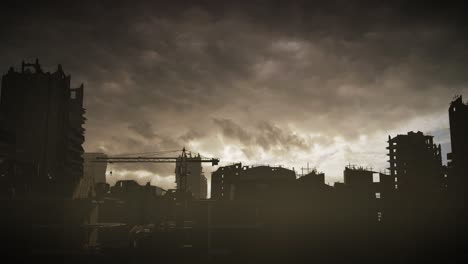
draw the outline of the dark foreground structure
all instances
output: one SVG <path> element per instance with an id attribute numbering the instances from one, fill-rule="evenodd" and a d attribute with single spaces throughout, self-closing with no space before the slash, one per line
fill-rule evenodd
<path id="1" fill-rule="evenodd" d="M 70 89 L 70 76 L 65 74 L 60 65 L 55 73 L 45 73 L 37 62 L 32 64 L 23 63 L 20 71 L 11 70 L 3 76 L 0 110 L 1 225 L 4 244 L 2 255 L 23 260 L 85 263 L 152 263 L 156 262 L 225 263 L 261 263 L 302 261 L 324 263 L 384 262 L 393 263 L 410 263 L 428 261 L 445 262 L 465 256 L 464 240 L 466 236 L 468 176 L 467 140 L 468 106 L 458 96 L 449 107 L 452 148 L 447 168 L 442 165 L 440 146 L 434 144 L 432 137 L 419 131 L 388 138 L 389 174 L 351 165 L 344 168 L 344 182 L 330 186 L 325 183 L 325 175 L 315 170 L 299 177 L 288 168 L 265 166 L 243 166 L 239 163 L 219 168 L 211 176 L 212 199 L 206 200 L 200 164 L 193 165 L 197 178 L 186 191 L 166 190 L 150 185 L 141 186 L 133 181 L 119 181 L 113 187 L 104 183 L 106 166 L 92 164 L 92 156 L 106 156 L 101 153 L 83 154 L 84 129 L 83 86 Z M 88 160 L 83 170 L 83 156 Z M 176 163 L 176 173 L 182 164 Z"/>
<path id="2" fill-rule="evenodd" d="M 0 110 L 1 119 L 0 129 L 3 135 L 1 139 L 0 180 L 0 195 L 2 210 L 1 225 L 5 234 L 4 238 L 11 250 L 6 252 L 18 252 L 22 255 L 34 252 L 46 252 L 54 248 L 68 252 L 72 249 L 81 247 L 86 242 L 88 234 L 83 228 L 83 224 L 89 224 L 89 217 L 95 206 L 92 202 L 94 184 L 83 185 L 83 154 L 84 130 L 83 85 L 77 88 L 70 87 L 70 76 L 65 74 L 60 64 L 55 72 L 44 72 L 36 59 L 35 63 L 22 63 L 20 70 L 11 69 L 2 78 Z M 79 190 L 80 187 L 87 187 L 87 190 Z"/>

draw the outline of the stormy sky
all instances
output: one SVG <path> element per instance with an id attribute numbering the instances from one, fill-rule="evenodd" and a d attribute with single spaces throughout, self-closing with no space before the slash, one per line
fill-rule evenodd
<path id="1" fill-rule="evenodd" d="M 327 182 L 342 180 L 344 165 L 351 164 L 368 166 L 378 171 L 388 168 L 386 144 L 389 135 L 395 136 L 412 130 L 434 135 L 436 142 L 442 144 L 444 154 L 450 151 L 447 108 L 454 94 L 468 95 L 468 45 L 463 7 L 455 4 L 418 1 L 251 1 L 240 3 L 220 1 L 156 1 L 123 3 L 114 1 L 103 2 L 91 1 L 22 3 L 22 6 L 3 6 L 0 15 L 0 64 L 5 74 L 10 66 L 19 67 L 22 60 L 30 61 L 38 58 L 46 71 L 55 71 L 59 62 L 72 77 L 73 87 L 84 82 L 86 117 L 86 151 L 112 154 L 154 152 L 186 148 L 205 156 L 221 158 L 221 165 L 233 163 L 281 165 L 299 170 L 308 164 L 326 173 Z M 107 175 L 110 183 L 122 178 L 135 178 L 142 184 L 147 181 L 168 188 L 173 187 L 174 165 L 133 164 L 112 167 L 113 175 Z M 208 178 L 213 167 L 206 165 L 203 170 Z"/>

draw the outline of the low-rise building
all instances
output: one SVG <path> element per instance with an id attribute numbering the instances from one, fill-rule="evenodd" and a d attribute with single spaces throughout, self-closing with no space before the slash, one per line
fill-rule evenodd
<path id="1" fill-rule="evenodd" d="M 294 171 L 278 166 L 244 166 L 240 163 L 218 168 L 218 170 L 212 173 L 212 183 L 211 187 L 212 193 L 211 195 L 212 199 L 227 200 L 250 199 L 262 199 L 266 197 L 281 196 L 289 194 L 292 186 L 295 183 L 296 175 Z"/>

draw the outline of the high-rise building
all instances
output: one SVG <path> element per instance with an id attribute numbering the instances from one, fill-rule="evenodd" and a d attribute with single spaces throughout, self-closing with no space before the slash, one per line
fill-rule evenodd
<path id="1" fill-rule="evenodd" d="M 466 194 L 468 187 L 468 156 L 468 104 L 462 102 L 462 96 L 458 96 L 451 104 L 449 108 L 450 135 L 451 139 L 451 153 L 447 154 L 449 173 L 449 184 L 448 182 L 449 193 L 453 194 L 456 199 L 466 207 L 464 204 L 468 204 L 468 194 Z"/>
<path id="2" fill-rule="evenodd" d="M 22 63 L 21 70 L 17 71 L 12 68 L 3 76 L 1 90 L 0 111 L 3 116 L 3 126 L 6 134 L 14 135 L 14 142 L 12 142 L 14 166 L 13 174 L 8 175 L 15 195 L 28 194 L 61 195 L 71 197 L 74 188 L 83 174 L 83 155 L 84 130 L 83 125 L 85 121 L 83 103 L 83 85 L 77 88 L 70 88 L 70 75 L 66 75 L 59 64 L 57 71 L 52 73 L 43 71 L 37 59 L 35 63 Z"/>
<path id="3" fill-rule="evenodd" d="M 8 133 L 4 126 L 4 119 L 2 113 L 0 113 L 0 168 L 3 164 L 4 165 L 12 158 L 13 152 L 12 148 L 14 141 L 14 135 L 10 133 Z"/>
<path id="4" fill-rule="evenodd" d="M 433 143 L 433 136 L 425 135 L 421 132 L 410 132 L 405 135 L 398 135 L 393 138 L 389 137 L 387 150 L 389 148 L 390 175 L 394 179 L 397 192 L 417 196 L 422 193 L 431 192 L 438 192 L 444 190 L 444 174 L 441 155 L 441 146 Z"/>
<path id="5" fill-rule="evenodd" d="M 180 156 L 176 162 L 175 174 L 176 178 L 176 184 L 178 189 L 182 189 L 190 192 L 195 199 L 206 199 L 207 193 L 207 188 L 206 179 L 203 174 L 200 155 L 192 156 L 190 152 L 186 157 Z"/>

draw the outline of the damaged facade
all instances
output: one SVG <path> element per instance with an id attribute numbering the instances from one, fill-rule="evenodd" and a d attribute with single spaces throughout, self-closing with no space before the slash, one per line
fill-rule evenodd
<path id="1" fill-rule="evenodd" d="M 444 176 L 442 164 L 441 150 L 441 146 L 433 143 L 433 136 L 425 135 L 421 132 L 408 132 L 408 135 L 398 135 L 393 138 L 389 137 L 387 150 L 389 150 L 390 174 L 394 179 L 395 183 L 395 187 L 399 192 L 410 193 L 418 193 L 428 191 L 441 191 L 444 187 Z"/>
<path id="2" fill-rule="evenodd" d="M 446 204 L 446 185 L 445 170 L 442 165 L 441 150 L 441 146 L 433 143 L 433 136 L 425 135 L 421 132 L 409 132 L 405 135 L 398 135 L 392 139 L 389 135 L 388 144 L 390 168 L 390 176 L 393 178 L 395 186 L 395 195 L 392 217 L 392 222 L 395 226 L 402 225 L 409 223 L 419 228 L 422 233 L 425 227 L 441 225 L 443 221 L 445 213 L 443 204 Z"/>
<path id="3" fill-rule="evenodd" d="M 83 152 L 85 112 L 83 105 L 83 84 L 75 89 L 70 86 L 71 77 L 65 73 L 59 64 L 55 72 L 44 72 L 37 59 L 34 63 L 22 63 L 19 71 L 12 68 L 2 77 L 0 106 L 1 126 L 1 133 L 5 135 L 1 143 L 2 196 L 1 205 L 6 213 L 1 223 L 14 227 L 5 235 L 20 239 L 24 237 L 35 237 L 31 244 L 38 248 L 72 248 L 89 244 L 93 236 L 84 226 L 93 222 L 93 213 L 96 207 L 91 200 L 94 195 L 94 184 L 83 177 Z M 21 223 L 35 223 L 25 230 Z"/>
<path id="4" fill-rule="evenodd" d="M 66 75 L 60 65 L 55 72 L 51 73 L 43 71 L 37 59 L 35 63 L 22 63 L 21 70 L 16 72 L 12 67 L 2 79 L 0 110 L 4 118 L 3 122 L 4 132 L 15 136 L 11 143 L 13 153 L 10 166 L 14 166 L 13 173 L 8 176 L 12 182 L 11 186 L 13 195 L 40 193 L 49 195 L 71 196 L 74 188 L 83 174 L 83 154 L 84 130 L 83 125 L 85 121 L 83 103 L 83 85 L 77 88 L 70 88 L 70 75 Z"/>

